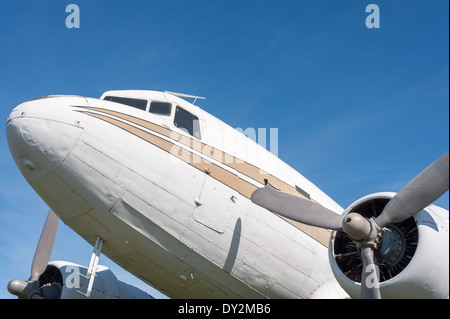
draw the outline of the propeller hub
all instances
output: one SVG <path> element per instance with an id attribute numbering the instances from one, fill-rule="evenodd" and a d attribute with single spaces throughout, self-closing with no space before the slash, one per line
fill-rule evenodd
<path id="1" fill-rule="evenodd" d="M 368 237 L 371 234 L 372 226 L 368 219 L 364 218 L 364 217 L 357 213 L 348 213 L 344 218 L 342 222 L 342 227 L 343 231 L 349 235 L 353 239 L 357 241 L 361 241 Z"/>
<path id="2" fill-rule="evenodd" d="M 7 288 L 10 293 L 14 295 L 15 295 L 21 299 L 33 299 L 36 294 L 38 299 L 39 298 L 41 294 L 41 292 L 39 286 L 39 281 L 28 281 L 26 282 L 22 280 L 18 279 L 13 279 L 8 283 L 8 287 Z"/>
<path id="3" fill-rule="evenodd" d="M 8 284 L 7 288 L 10 293 L 19 297 L 23 294 L 26 287 L 27 287 L 28 283 L 22 280 L 18 279 L 12 279 Z"/>

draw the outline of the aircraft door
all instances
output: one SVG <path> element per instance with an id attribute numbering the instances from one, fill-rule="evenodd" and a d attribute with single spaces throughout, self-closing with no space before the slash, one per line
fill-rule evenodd
<path id="1" fill-rule="evenodd" d="M 196 200 L 196 207 L 193 214 L 194 220 L 214 230 L 219 233 L 225 232 L 229 219 L 229 214 L 224 211 L 229 204 L 230 199 L 228 187 L 223 184 L 224 174 L 224 169 L 221 169 L 223 158 L 223 154 L 221 150 L 223 144 L 220 126 L 211 125 L 207 127 L 205 122 L 202 122 L 202 129 L 208 133 L 203 135 L 205 137 L 202 152 L 206 161 L 204 169 L 205 175 L 205 179 L 200 196 Z"/>

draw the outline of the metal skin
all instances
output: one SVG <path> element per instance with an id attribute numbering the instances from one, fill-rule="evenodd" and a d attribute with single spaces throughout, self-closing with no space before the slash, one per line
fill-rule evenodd
<path id="1" fill-rule="evenodd" d="M 168 296 L 174 298 L 314 298 L 343 298 L 347 296 L 335 279 L 327 259 L 327 248 L 330 231 L 309 227 L 279 217 L 250 202 L 251 191 L 263 185 L 263 178 L 296 192 L 295 186 L 307 193 L 311 199 L 332 210 L 338 215 L 344 210 L 313 184 L 275 156 L 228 125 L 188 102 L 166 93 L 146 91 L 133 92 L 111 92 L 107 94 L 129 96 L 173 103 L 172 117 L 163 117 L 125 105 L 100 99 L 67 96 L 61 97 L 48 97 L 25 102 L 14 109 L 7 120 L 8 143 L 15 162 L 28 182 L 61 220 L 92 245 L 99 236 L 105 241 L 101 253 Z M 194 141 L 173 124 L 176 105 L 198 116 L 201 129 L 201 141 Z M 184 154 L 194 154 L 197 160 L 190 161 Z M 287 249 L 279 249 L 279 243 L 283 243 Z"/>
<path id="2" fill-rule="evenodd" d="M 414 203 L 404 216 L 393 204 L 385 206 L 386 211 L 377 217 L 379 222 L 385 218 L 412 216 L 417 220 L 420 238 L 416 254 L 406 269 L 394 278 L 380 283 L 372 268 L 377 261 L 369 252 L 377 252 L 386 228 L 394 231 L 381 246 L 382 258 L 389 261 L 401 254 L 401 249 L 388 249 L 402 236 L 389 224 L 381 229 L 375 219 L 351 215 L 345 220 L 347 214 L 352 213 L 353 205 L 342 214 L 343 209 L 304 177 L 263 148 L 201 109 L 168 93 L 148 91 L 121 91 L 107 94 L 170 102 L 174 109 L 179 106 L 198 117 L 202 140 L 195 140 L 174 126 L 174 112 L 168 117 L 158 116 L 129 106 L 100 99 L 68 96 L 53 96 L 26 102 L 15 108 L 7 119 L 7 134 L 9 147 L 17 165 L 29 183 L 58 216 L 65 223 L 91 244 L 100 236 L 104 241 L 103 252 L 117 263 L 171 297 L 246 298 L 271 298 L 346 297 L 337 282 L 353 297 L 405 297 L 412 291 L 419 292 L 413 296 L 448 298 L 448 220 L 441 223 L 441 216 L 449 213 L 427 205 L 448 186 L 448 154 L 421 174 L 396 195 L 390 197 L 395 203 Z M 327 262 L 327 254 L 332 254 L 335 233 L 331 234 L 325 228 L 351 232 L 366 269 L 362 285 L 348 278 Z M 252 194 L 254 190 L 266 184 L 296 195 L 291 197 L 275 190 L 259 194 L 267 202 L 278 203 L 277 207 L 260 205 Z M 267 210 L 283 214 L 279 207 L 286 207 L 289 218 L 281 218 Z M 430 185 L 438 174 L 444 177 L 437 187 Z M 425 267 L 431 259 L 439 277 Z M 13 282 L 11 286 L 21 290 L 23 283 Z M 419 185 L 421 197 L 417 193 L 415 185 Z M 232 161 L 220 161 L 228 156 Z M 447 273 L 447 282 L 441 279 Z"/>

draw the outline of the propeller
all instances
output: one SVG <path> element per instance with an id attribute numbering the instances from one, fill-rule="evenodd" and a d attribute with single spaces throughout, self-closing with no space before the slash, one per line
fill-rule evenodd
<path id="1" fill-rule="evenodd" d="M 447 152 L 424 170 L 399 191 L 389 202 L 377 218 L 368 219 L 357 213 L 351 212 L 342 216 L 307 199 L 281 192 L 269 186 L 257 189 L 253 192 L 251 198 L 252 202 L 273 212 L 301 223 L 322 228 L 344 231 L 355 243 L 360 251 L 363 262 L 363 270 L 361 278 L 361 298 L 377 299 L 381 297 L 379 289 L 379 278 L 372 251 L 377 248 L 385 226 L 392 223 L 398 223 L 415 215 L 437 199 L 449 189 L 449 153 Z"/>
<path id="2" fill-rule="evenodd" d="M 49 210 L 34 256 L 31 269 L 31 276 L 29 280 L 25 282 L 25 281 L 18 279 L 11 280 L 8 284 L 8 291 L 22 299 L 41 299 L 39 283 L 39 278 L 44 272 L 50 259 L 58 227 L 59 219 L 55 213 L 51 210 Z"/>
<path id="3" fill-rule="evenodd" d="M 387 204 L 382 213 L 375 221 L 382 227 L 392 223 L 396 223 L 411 217 L 433 202 L 446 192 L 449 188 L 449 152 L 447 152 L 424 170 L 398 192 L 394 198 Z"/>

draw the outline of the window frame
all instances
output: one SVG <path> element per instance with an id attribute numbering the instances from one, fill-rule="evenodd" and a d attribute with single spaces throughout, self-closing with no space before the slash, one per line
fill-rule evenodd
<path id="1" fill-rule="evenodd" d="M 172 122 L 175 127 L 182 131 L 199 140 L 201 140 L 202 134 L 201 130 L 202 131 L 200 123 L 201 121 L 199 117 L 182 107 L 178 106 L 180 105 L 175 105 L 175 109 Z M 176 122 L 177 112 L 179 108 L 181 110 L 192 117 L 193 121 L 192 128 L 192 134 L 190 133 L 188 128 L 182 127 L 177 126 Z M 196 131 L 195 123 L 195 119 L 197 122 L 197 129 Z M 197 132 L 198 134 L 195 133 Z"/>

